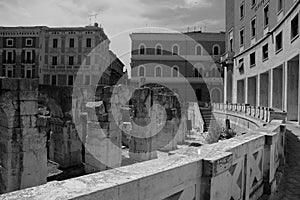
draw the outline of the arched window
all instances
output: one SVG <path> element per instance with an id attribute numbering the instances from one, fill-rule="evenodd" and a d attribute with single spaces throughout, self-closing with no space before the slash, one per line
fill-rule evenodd
<path id="1" fill-rule="evenodd" d="M 172 72 L 172 76 L 175 77 L 179 77 L 179 70 L 178 66 L 174 66 Z"/>
<path id="2" fill-rule="evenodd" d="M 141 55 L 145 55 L 146 53 L 146 48 L 144 44 L 141 44 L 139 48 L 139 54 Z"/>
<path id="3" fill-rule="evenodd" d="M 197 45 L 195 49 L 195 54 L 198 55 L 202 55 L 202 47 L 199 45 Z"/>
<path id="4" fill-rule="evenodd" d="M 161 66 L 156 66 L 155 71 L 155 76 L 158 77 L 162 77 L 162 70 Z"/>
<path id="5" fill-rule="evenodd" d="M 157 46 L 156 44 L 155 52 L 156 50 L 156 55 L 162 55 L 162 47 L 159 43 Z"/>
<path id="6" fill-rule="evenodd" d="M 172 54 L 175 55 L 179 55 L 179 47 L 176 43 L 174 46 L 173 44 L 172 50 Z"/>
<path id="7" fill-rule="evenodd" d="M 203 77 L 203 69 L 200 67 L 194 69 L 195 73 L 195 77 Z"/>
<path id="8" fill-rule="evenodd" d="M 139 69 L 139 76 L 141 77 L 145 77 L 145 67 L 144 66 L 140 66 Z"/>
<path id="9" fill-rule="evenodd" d="M 213 46 L 213 55 L 220 55 L 220 46 L 216 44 Z"/>

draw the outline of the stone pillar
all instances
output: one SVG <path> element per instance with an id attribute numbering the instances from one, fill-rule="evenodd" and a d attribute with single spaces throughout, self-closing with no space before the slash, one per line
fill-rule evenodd
<path id="1" fill-rule="evenodd" d="M 244 99 L 245 97 L 244 101 L 245 99 L 244 103 L 246 104 L 250 103 L 248 101 L 248 87 L 249 89 L 248 82 L 248 78 L 245 78 L 245 84 L 244 88 L 245 86 L 244 93 Z"/>
<path id="2" fill-rule="evenodd" d="M 227 103 L 227 91 L 228 87 L 227 89 L 228 82 L 227 84 L 228 81 L 227 72 L 227 67 L 225 64 L 224 69 L 224 103 Z"/>
<path id="3" fill-rule="evenodd" d="M 87 133 L 85 147 L 85 173 L 91 173 L 119 167 L 121 166 L 122 157 L 121 153 L 122 153 L 121 143 L 122 139 L 122 134 L 121 130 L 119 126 L 121 122 L 120 116 L 113 115 L 112 113 L 121 108 L 114 106 L 118 106 L 115 100 L 113 105 L 111 101 L 117 93 L 115 93 L 114 87 L 108 87 L 103 89 L 100 93 L 102 93 L 102 101 L 93 102 L 89 102 L 86 104 L 88 115 L 87 129 Z"/>
<path id="4" fill-rule="evenodd" d="M 259 75 L 255 78 L 257 79 L 256 82 L 257 80 L 256 87 L 257 85 L 256 90 L 256 99 L 257 97 L 256 102 L 256 106 L 260 106 L 260 75 Z"/>
<path id="5" fill-rule="evenodd" d="M 4 79 L 0 79 L 0 88 L 1 92 L 0 97 L 0 139 L 0 147 L 1 151 L 0 156 L 0 193 L 4 193 L 39 185 L 46 183 L 47 175 L 47 153 L 46 146 L 47 120 L 37 117 L 38 109 L 37 99 L 38 97 L 38 80 L 12 79 L 2 78 Z"/>

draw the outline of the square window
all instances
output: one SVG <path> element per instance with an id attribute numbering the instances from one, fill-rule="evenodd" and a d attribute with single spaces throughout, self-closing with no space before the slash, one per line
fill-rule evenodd
<path id="1" fill-rule="evenodd" d="M 255 66 L 256 62 L 256 57 L 255 52 L 254 52 L 250 54 L 250 67 Z"/>
<path id="2" fill-rule="evenodd" d="M 275 48 L 276 52 L 281 51 L 283 47 L 282 46 L 282 32 L 280 32 L 276 37 L 275 42 L 276 40 L 276 50 Z"/>
<path id="3" fill-rule="evenodd" d="M 26 41 L 26 46 L 32 46 L 33 44 L 33 40 L 31 38 L 27 38 Z"/>
<path id="4" fill-rule="evenodd" d="M 7 46 L 13 46 L 14 44 L 14 43 L 13 39 L 7 39 L 6 42 Z"/>
<path id="5" fill-rule="evenodd" d="M 299 31 L 299 14 L 297 14 L 291 21 L 291 39 L 294 39 L 297 35 L 298 37 Z"/>
<path id="6" fill-rule="evenodd" d="M 268 59 L 268 44 L 265 44 L 262 48 L 262 59 L 264 60 Z"/>

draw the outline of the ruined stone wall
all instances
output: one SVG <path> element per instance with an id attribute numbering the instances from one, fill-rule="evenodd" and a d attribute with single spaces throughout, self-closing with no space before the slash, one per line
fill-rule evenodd
<path id="1" fill-rule="evenodd" d="M 38 97 L 38 80 L 14 79 L 0 78 L 0 113 L 1 117 L 0 124 L 0 193 L 4 193 L 29 187 L 35 186 L 46 183 L 47 173 L 47 152 L 46 147 L 47 119 L 38 116 L 38 105 L 37 101 Z"/>

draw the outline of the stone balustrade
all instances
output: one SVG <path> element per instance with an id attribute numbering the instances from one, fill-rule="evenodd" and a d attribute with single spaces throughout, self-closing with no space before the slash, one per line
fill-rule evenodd
<path id="1" fill-rule="evenodd" d="M 268 123 L 275 119 L 283 120 L 284 123 L 286 120 L 286 112 L 266 107 L 256 106 L 252 106 L 249 104 L 234 104 L 230 103 L 226 104 L 220 103 L 212 103 L 213 110 L 216 111 L 226 112 L 233 113 L 239 113 L 245 115 L 249 117 L 255 118 L 261 121 Z"/>
<path id="2" fill-rule="evenodd" d="M 134 200 L 142 200 L 146 199 L 161 200 L 173 199 L 196 200 L 252 199 L 257 200 L 264 194 L 269 194 L 275 191 L 279 181 L 276 178 L 280 172 L 280 164 L 284 164 L 285 127 L 281 121 L 272 121 L 272 122 L 256 131 L 251 131 L 246 134 L 234 138 L 210 145 L 205 145 L 201 147 L 191 147 L 174 151 L 167 157 L 109 170 L 63 181 L 55 181 L 40 186 L 5 194 L 0 197 L 0 199 L 10 200 L 15 199 L 93 199 L 100 199 L 107 200 L 111 199 Z"/>

